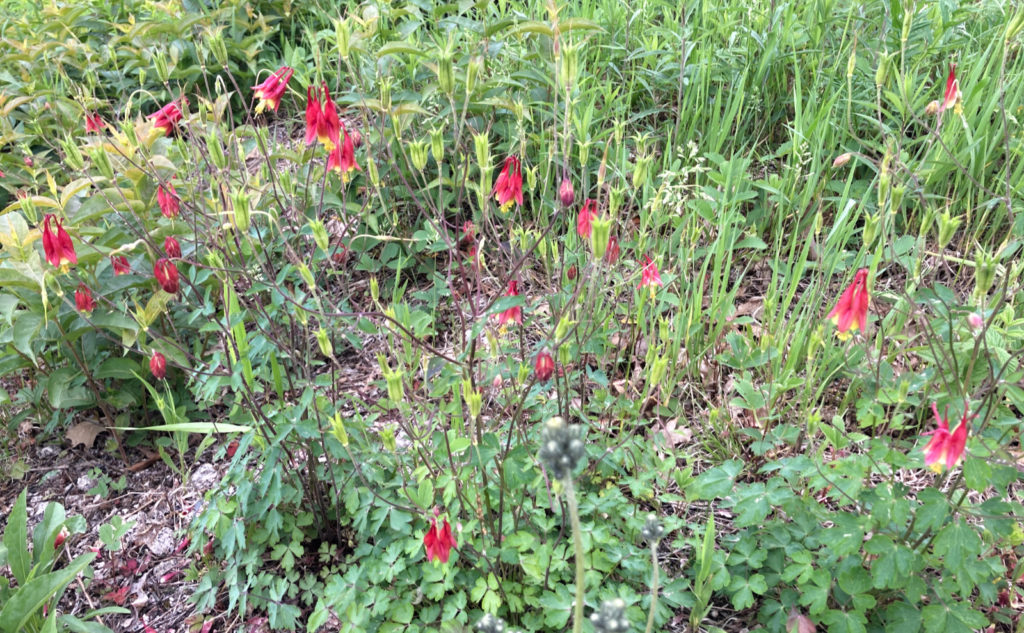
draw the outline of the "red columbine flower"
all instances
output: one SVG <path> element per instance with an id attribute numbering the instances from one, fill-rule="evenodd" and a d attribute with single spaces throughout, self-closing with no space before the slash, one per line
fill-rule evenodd
<path id="1" fill-rule="evenodd" d="M 316 140 L 323 144 L 328 151 L 333 150 L 338 143 L 340 128 L 340 123 L 335 106 L 331 98 L 325 81 L 322 88 L 323 94 L 323 103 L 314 95 L 315 89 L 311 86 L 307 87 L 306 130 L 306 145 L 312 144 Z"/>
<path id="2" fill-rule="evenodd" d="M 961 96 L 959 85 L 955 72 L 956 64 L 951 63 L 949 72 L 947 79 L 943 102 L 940 105 L 938 110 L 940 113 L 955 106 L 960 102 Z"/>
<path id="3" fill-rule="evenodd" d="M 584 204 L 579 213 L 577 223 L 577 233 L 582 238 L 589 238 L 592 230 L 592 222 L 597 219 L 597 214 L 596 210 L 597 206 L 596 201 L 591 199 L 587 199 Z"/>
<path id="4" fill-rule="evenodd" d="M 182 113 L 179 107 L 177 99 L 164 106 L 148 117 L 154 121 L 154 128 L 163 130 L 165 136 L 170 136 L 176 128 L 178 123 L 182 117 Z M 183 102 L 188 103 L 183 98 Z"/>
<path id="5" fill-rule="evenodd" d="M 62 221 L 55 218 L 54 214 L 47 214 L 44 218 L 43 223 L 42 238 L 45 256 L 48 262 L 53 266 L 66 272 L 69 266 L 77 264 L 77 255 L 70 237 L 62 225 Z M 56 224 L 56 233 L 52 230 L 50 224 L 53 220 Z"/>
<path id="6" fill-rule="evenodd" d="M 546 382 L 553 374 L 555 367 L 554 361 L 548 349 L 544 347 L 538 354 L 535 363 L 535 371 L 536 377 L 539 382 Z"/>
<path id="7" fill-rule="evenodd" d="M 170 294 L 176 294 L 179 288 L 179 278 L 178 271 L 174 263 L 165 258 L 159 258 L 154 265 L 154 276 L 163 290 Z"/>
<path id="8" fill-rule="evenodd" d="M 127 258 L 124 256 L 111 256 L 110 258 L 114 271 L 114 275 L 117 276 L 130 273 L 131 271 Z"/>
<path id="9" fill-rule="evenodd" d="M 354 152 L 354 143 L 343 124 L 340 133 L 342 137 L 340 145 L 335 146 L 328 156 L 328 169 L 332 169 L 338 172 L 342 175 L 343 182 L 348 182 L 351 170 L 361 170 L 355 159 Z"/>
<path id="10" fill-rule="evenodd" d="M 849 339 L 851 330 L 859 330 L 863 331 L 866 323 L 869 300 L 867 284 L 868 269 L 864 268 L 857 271 L 854 280 L 842 294 L 833 310 L 828 314 L 827 318 L 833 321 L 837 327 L 837 336 L 842 340 Z"/>
<path id="11" fill-rule="evenodd" d="M 953 432 L 949 431 L 948 421 L 939 415 L 937 407 L 933 402 L 932 409 L 937 425 L 936 429 L 922 435 L 932 437 L 925 449 L 925 464 L 936 472 L 941 472 L 944 464 L 946 468 L 953 468 L 963 456 L 968 432 L 969 412 L 966 406 L 964 414 L 959 425 Z"/>
<path id="12" fill-rule="evenodd" d="M 91 314 L 95 307 L 95 303 L 90 288 L 83 283 L 80 283 L 75 293 L 75 301 L 77 310 L 87 314 Z"/>
<path id="13" fill-rule="evenodd" d="M 604 258 L 609 265 L 614 265 L 617 261 L 620 255 L 620 248 L 618 240 L 615 235 L 610 235 Z"/>
<path id="14" fill-rule="evenodd" d="M 510 156 L 505 159 L 504 166 L 492 190 L 492 195 L 496 197 L 500 210 L 505 213 L 511 208 L 513 201 L 521 207 L 523 203 L 521 162 L 517 157 Z"/>
<path id="15" fill-rule="evenodd" d="M 443 525 L 439 526 L 435 517 L 423 539 L 427 554 L 428 561 L 438 560 L 442 563 L 447 563 L 449 559 L 451 549 L 457 545 L 452 533 L 450 525 L 447 519 L 443 520 Z"/>
<path id="16" fill-rule="evenodd" d="M 182 253 L 180 245 L 176 239 L 172 236 L 168 236 L 165 240 L 164 247 L 166 255 L 170 258 L 180 258 Z"/>
<path id="17" fill-rule="evenodd" d="M 152 375 L 158 379 L 163 379 L 166 375 L 166 359 L 164 355 L 158 351 L 154 351 L 149 364 Z"/>
<path id="18" fill-rule="evenodd" d="M 519 324 L 522 324 L 522 310 L 521 306 L 515 306 L 505 310 L 498 315 L 498 321 L 499 325 L 504 325 L 510 321 L 514 321 Z M 508 288 L 504 296 L 519 296 L 518 289 L 518 282 L 510 279 Z"/>
<path id="19" fill-rule="evenodd" d="M 561 202 L 564 207 L 571 207 L 574 201 L 574 188 L 568 176 L 564 176 L 559 190 L 559 194 Z"/>
<path id="20" fill-rule="evenodd" d="M 94 112 L 92 113 L 87 112 L 85 118 L 86 119 L 85 128 L 86 133 L 100 133 L 106 124 L 99 114 Z"/>
<path id="21" fill-rule="evenodd" d="M 650 257 L 646 255 L 644 256 L 645 262 L 641 274 L 641 280 L 638 288 L 642 289 L 649 286 L 652 299 L 655 295 L 655 288 L 663 285 L 656 263 Z"/>
<path id="22" fill-rule="evenodd" d="M 162 185 L 159 186 L 157 192 L 157 200 L 162 214 L 167 218 L 172 219 L 176 218 L 180 211 L 180 200 L 176 191 L 172 183 L 168 182 L 166 188 Z"/>
<path id="23" fill-rule="evenodd" d="M 293 69 L 286 66 L 282 66 L 262 83 L 252 88 L 255 93 L 255 97 L 259 99 L 255 109 L 257 115 L 262 113 L 265 109 L 269 108 L 277 111 L 282 97 L 286 90 L 288 82 L 293 74 Z"/>

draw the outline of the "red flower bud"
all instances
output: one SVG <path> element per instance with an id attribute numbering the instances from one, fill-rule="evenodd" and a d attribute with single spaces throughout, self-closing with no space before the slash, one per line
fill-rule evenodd
<path id="1" fill-rule="evenodd" d="M 228 445 L 226 449 L 226 454 L 228 458 L 233 458 L 237 450 L 239 444 L 237 440 L 232 440 Z"/>
<path id="2" fill-rule="evenodd" d="M 568 177 L 564 175 L 559 191 L 560 199 L 563 206 L 568 207 L 572 206 L 574 199 L 574 189 L 572 184 Z"/>
<path id="3" fill-rule="evenodd" d="M 577 266 L 572 264 L 567 271 L 567 278 L 571 281 L 575 280 L 577 276 Z"/>
<path id="4" fill-rule="evenodd" d="M 170 294 L 176 294 L 179 288 L 178 271 L 174 263 L 165 258 L 159 258 L 154 265 L 154 276 L 163 290 Z"/>
<path id="5" fill-rule="evenodd" d="M 54 544 L 54 549 L 60 548 L 63 544 L 68 536 L 68 531 L 63 526 L 56 536 Z"/>
<path id="6" fill-rule="evenodd" d="M 153 376 L 158 379 L 163 379 L 166 375 L 166 358 L 161 352 L 154 352 L 150 360 L 150 369 Z"/>
<path id="7" fill-rule="evenodd" d="M 550 379 L 555 369 L 555 363 L 549 351 L 546 347 L 538 353 L 535 363 L 535 369 L 536 377 L 539 382 L 545 382 Z"/>
<path id="8" fill-rule="evenodd" d="M 169 258 L 180 258 L 182 254 L 180 245 L 176 239 L 172 236 L 168 236 L 165 240 L 164 245 L 165 252 Z"/>

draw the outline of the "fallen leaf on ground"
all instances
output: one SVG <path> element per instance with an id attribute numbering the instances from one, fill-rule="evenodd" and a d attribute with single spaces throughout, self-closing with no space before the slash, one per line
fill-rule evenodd
<path id="1" fill-rule="evenodd" d="M 96 436 L 101 432 L 105 431 L 105 428 L 93 422 L 85 421 L 76 424 L 68 429 L 66 436 L 73 447 L 81 443 L 87 448 L 91 448 L 93 446 Z"/>

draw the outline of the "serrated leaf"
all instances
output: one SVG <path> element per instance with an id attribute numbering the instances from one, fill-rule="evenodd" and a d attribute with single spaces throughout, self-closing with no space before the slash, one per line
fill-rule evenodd
<path id="1" fill-rule="evenodd" d="M 686 491 L 688 496 L 693 500 L 711 500 L 722 497 L 727 496 L 733 487 L 735 479 L 742 470 L 743 464 L 740 460 L 730 460 L 716 467 L 709 469 L 697 477 Z"/>

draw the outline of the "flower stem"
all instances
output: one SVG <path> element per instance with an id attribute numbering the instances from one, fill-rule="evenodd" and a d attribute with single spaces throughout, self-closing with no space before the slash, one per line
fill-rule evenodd
<path id="1" fill-rule="evenodd" d="M 584 586 L 584 568 L 583 553 L 582 532 L 572 478 L 570 476 L 564 480 L 566 495 L 573 533 L 576 574 L 576 593 L 573 623 L 573 633 L 582 633 Z"/>
<path id="2" fill-rule="evenodd" d="M 650 545 L 652 560 L 652 577 L 651 600 L 645 633 L 652 633 L 654 624 L 655 613 L 657 604 L 659 584 L 659 569 L 657 557 L 657 540 L 652 540 Z"/>

